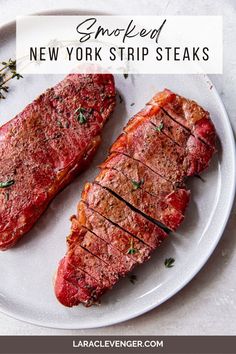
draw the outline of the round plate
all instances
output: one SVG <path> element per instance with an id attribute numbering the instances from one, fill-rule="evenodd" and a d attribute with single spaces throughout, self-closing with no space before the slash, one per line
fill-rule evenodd
<path id="1" fill-rule="evenodd" d="M 104 128 L 102 145 L 89 169 L 75 180 L 54 199 L 47 210 L 29 233 L 11 250 L 0 253 L 1 280 L 0 285 L 0 310 L 4 313 L 16 318 L 35 324 L 57 328 L 78 329 L 99 327 L 113 324 L 133 318 L 146 312 L 159 305 L 175 294 L 191 280 L 206 262 L 216 246 L 222 234 L 229 216 L 235 192 L 235 149 L 234 140 L 228 117 L 221 100 L 214 87 L 206 75 L 129 75 L 127 79 L 122 76 L 115 76 L 116 87 L 123 100 L 118 99 L 115 112 Z M 210 112 L 220 140 L 218 151 L 207 171 L 202 174 L 204 182 L 196 178 L 189 179 L 192 195 L 191 202 L 187 211 L 185 221 L 177 233 L 170 235 L 169 239 L 154 253 L 151 260 L 134 270 L 137 280 L 133 285 L 128 277 L 122 280 L 102 298 L 101 306 L 66 308 L 58 303 L 54 295 L 53 278 L 58 262 L 63 256 L 66 250 L 65 239 L 69 232 L 70 226 L 69 217 L 76 212 L 76 207 L 85 181 L 92 180 L 98 171 L 96 167 L 106 156 L 108 148 L 119 134 L 129 118 L 142 107 L 156 92 L 166 88 L 195 100 Z M 12 81 L 6 100 L 0 100 L 0 120 L 1 124 L 9 120 L 44 90 L 59 81 L 62 77 L 53 75 L 32 76 L 28 75 L 19 81 Z M 0 61 L 15 57 L 15 22 L 0 27 Z M 175 258 L 175 266 L 171 268 L 164 267 L 164 260 L 169 257 Z"/>

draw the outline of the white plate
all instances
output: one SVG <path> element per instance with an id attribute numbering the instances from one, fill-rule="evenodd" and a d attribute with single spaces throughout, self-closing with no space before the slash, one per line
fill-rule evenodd
<path id="1" fill-rule="evenodd" d="M 0 310 L 4 313 L 21 320 L 48 327 L 74 329 L 99 327 L 113 324 L 130 319 L 146 312 L 159 305 L 175 294 L 191 280 L 206 262 L 216 246 L 222 234 L 229 216 L 235 192 L 235 149 L 234 140 L 228 117 L 220 98 L 207 76 L 188 75 L 184 76 L 180 75 L 140 75 L 130 76 L 126 79 L 122 76 L 116 76 L 116 86 L 123 98 L 123 103 L 117 102 L 116 112 L 104 128 L 102 145 L 89 169 L 81 175 L 53 200 L 50 206 L 31 231 L 12 249 L 0 254 L 1 279 L 0 284 Z M 137 268 L 134 272 L 138 279 L 134 286 L 126 277 L 117 286 L 103 297 L 101 306 L 88 308 L 80 307 L 69 309 L 59 304 L 54 296 L 52 279 L 59 260 L 64 255 L 66 248 L 65 238 L 69 232 L 70 225 L 69 218 L 75 211 L 85 181 L 92 180 L 97 173 L 96 165 L 105 159 L 108 148 L 121 131 L 127 120 L 149 100 L 155 92 L 165 87 L 197 101 L 210 112 L 218 133 L 221 145 L 209 168 L 203 175 L 205 183 L 196 178 L 191 178 L 192 199 L 183 225 L 176 234 L 172 235 L 155 253 L 149 262 Z M 61 76 L 28 76 L 18 82 L 11 82 L 11 88 L 6 100 L 0 102 L 0 120 L 1 124 L 9 119 L 24 108 L 26 104 L 45 89 L 59 81 Z M 15 25 L 11 23 L 0 28 L 0 61 L 14 56 L 15 40 Z M 175 265 L 172 269 L 165 268 L 164 261 L 167 257 L 175 257 Z"/>

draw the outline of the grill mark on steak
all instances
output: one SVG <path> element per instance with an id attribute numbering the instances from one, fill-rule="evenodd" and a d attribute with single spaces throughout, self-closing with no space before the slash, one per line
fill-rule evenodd
<path id="1" fill-rule="evenodd" d="M 79 225 L 86 228 L 101 238 L 105 241 L 111 244 L 124 254 L 128 256 L 138 263 L 142 263 L 149 258 L 149 256 L 152 250 L 148 245 L 138 238 L 133 234 L 128 231 L 125 231 L 123 228 L 109 220 L 93 209 L 87 206 L 84 201 L 80 201 L 78 208 L 78 216 L 77 218 Z M 129 254 L 128 252 L 130 248 L 130 241 L 134 238 L 135 242 L 135 246 L 138 252 L 134 254 Z"/>
<path id="2" fill-rule="evenodd" d="M 95 180 L 98 183 L 103 187 L 106 188 L 118 198 L 125 202 L 128 206 L 132 207 L 134 211 L 139 212 L 150 220 L 156 223 L 160 227 L 164 229 L 167 233 L 170 230 L 175 231 L 180 224 L 184 218 L 183 212 L 174 208 L 164 198 L 158 198 L 151 195 L 141 188 L 141 182 L 135 182 L 135 190 L 131 181 L 125 176 L 118 171 L 110 169 L 103 169 L 100 173 Z"/>
<path id="3" fill-rule="evenodd" d="M 6 190 L 0 189 L 0 201 L 1 205 L 0 220 L 0 249 L 4 250 L 14 245 L 19 238 L 30 229 L 46 208 L 54 196 L 63 188 L 82 170 L 88 165 L 100 143 L 101 128 L 114 108 L 115 100 L 115 94 L 114 81 L 112 75 L 89 75 L 71 74 L 53 88 L 49 89 L 30 104 L 12 120 L 0 128 L 1 147 L 0 152 L 0 181 L 14 180 L 15 183 L 8 188 L 8 198 L 4 198 Z M 77 107 L 82 107 L 87 121 L 83 125 L 76 116 Z"/>
<path id="4" fill-rule="evenodd" d="M 87 202 L 88 205 L 100 213 L 105 217 L 119 225 L 124 229 L 129 232 L 133 234 L 152 248 L 155 248 L 161 243 L 159 242 L 168 235 L 160 228 L 157 225 L 146 218 L 139 213 L 133 211 L 126 203 L 122 201 L 100 185 L 96 183 L 86 184 L 84 191 L 82 194 L 82 199 Z"/>

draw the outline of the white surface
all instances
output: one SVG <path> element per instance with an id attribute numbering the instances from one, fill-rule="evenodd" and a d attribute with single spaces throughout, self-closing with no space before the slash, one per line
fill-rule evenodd
<path id="1" fill-rule="evenodd" d="M 235 316 L 236 312 L 235 297 L 235 239 L 234 235 L 235 224 L 233 215 L 224 236 L 211 259 L 198 276 L 179 294 L 163 305 L 142 317 L 119 325 L 97 330 L 71 331 L 56 331 L 35 327 L 12 320 L 1 315 L 0 334 L 18 333 L 29 333 L 64 334 L 75 333 L 80 334 L 84 333 L 99 334 L 103 333 L 110 334 L 126 334 L 130 333 L 137 334 L 205 334 L 235 334 Z M 235 92 L 232 79 L 235 74 L 235 64 L 229 56 L 234 52 L 233 43 L 235 36 L 232 25 L 234 20 L 232 16 L 233 11 L 232 2 L 224 3 L 224 10 L 226 15 L 227 35 L 225 42 L 226 49 L 225 72 L 223 77 L 214 77 L 213 81 L 217 83 L 231 117 L 236 113 L 236 107 L 234 102 Z M 180 9 L 186 9 L 183 1 L 178 1 L 178 11 L 176 8 L 177 2 L 168 3 L 166 14 L 221 14 L 223 10 L 223 4 L 217 8 L 212 7 L 215 2 L 208 1 L 201 2 L 203 7 L 199 7 L 199 2 L 192 2 L 188 12 Z M 9 17 L 25 9 L 22 13 L 37 10 L 31 1 L 31 11 L 29 4 L 24 9 L 22 1 L 14 2 L 9 0 L 6 7 L 6 1 L 1 1 L 1 20 L 5 20 L 4 11 L 8 10 Z M 142 5 L 142 13 L 161 13 L 167 4 L 148 2 L 139 1 L 139 7 L 135 5 L 136 11 L 129 10 L 127 3 L 124 8 L 126 12 L 139 14 Z M 62 1 L 50 2 L 45 0 L 44 4 L 48 4 L 65 7 Z M 115 8 L 118 3 L 112 2 L 112 8 L 121 14 L 121 10 Z M 67 1 L 65 5 L 71 4 L 73 8 L 78 2 Z M 90 2 L 80 2 L 85 9 Z M 42 5 L 38 9 L 44 9 L 48 6 Z M 102 7 L 101 1 L 99 5 L 100 11 Z M 129 6 L 135 3 L 130 1 Z M 118 5 L 122 7 L 122 1 Z M 109 11 L 109 5 L 105 9 Z"/>

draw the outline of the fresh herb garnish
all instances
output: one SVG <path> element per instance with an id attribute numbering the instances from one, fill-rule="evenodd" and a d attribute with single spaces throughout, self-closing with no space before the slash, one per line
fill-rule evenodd
<path id="1" fill-rule="evenodd" d="M 155 129 L 157 132 L 161 132 L 164 127 L 164 125 L 162 121 L 158 126 L 155 127 Z"/>
<path id="2" fill-rule="evenodd" d="M 139 251 L 135 248 L 134 247 L 134 242 L 132 237 L 130 240 L 130 247 L 128 251 L 127 250 L 127 254 L 131 254 L 132 255 L 137 253 Z"/>
<path id="3" fill-rule="evenodd" d="M 133 186 L 133 190 L 137 190 L 137 189 L 141 188 L 142 184 L 143 186 L 144 181 L 143 180 L 139 181 L 131 180 L 132 186 Z"/>
<path id="4" fill-rule="evenodd" d="M 1 72 L 8 68 L 11 70 L 14 70 L 12 71 L 16 70 L 16 61 L 11 59 L 10 58 L 8 62 L 4 62 L 0 63 L 4 66 L 0 69 L 0 73 Z"/>
<path id="5" fill-rule="evenodd" d="M 6 99 L 5 94 L 9 91 L 9 87 L 5 85 L 7 84 L 6 83 L 12 79 L 16 78 L 18 80 L 21 78 L 23 78 L 23 76 L 16 72 L 16 61 L 11 59 L 10 58 L 8 62 L 2 62 L 1 64 L 3 65 L 1 69 L 0 70 L 0 99 Z"/>
<path id="6" fill-rule="evenodd" d="M 85 124 L 87 121 L 87 119 L 84 114 L 85 110 L 84 108 L 80 107 L 78 108 L 77 108 L 75 112 L 76 116 L 76 118 L 79 122 L 81 124 Z"/>
<path id="7" fill-rule="evenodd" d="M 175 259 L 170 257 L 171 258 L 166 258 L 164 263 L 167 268 L 170 268 L 174 266 Z"/>
<path id="8" fill-rule="evenodd" d="M 63 125 L 61 121 L 59 120 L 58 119 L 57 124 L 60 128 L 63 128 Z"/>
<path id="9" fill-rule="evenodd" d="M 135 274 L 131 274 L 129 277 L 130 282 L 133 284 L 135 284 L 135 283 L 137 280 L 137 276 Z"/>
<path id="10" fill-rule="evenodd" d="M 125 79 L 129 78 L 128 77 L 128 74 L 123 74 Z"/>
<path id="11" fill-rule="evenodd" d="M 201 175 L 197 174 L 193 176 L 199 179 L 203 182 L 205 182 L 205 180 Z"/>
<path id="12" fill-rule="evenodd" d="M 9 194 L 8 190 L 5 194 L 5 200 L 8 201 L 9 199 Z"/>
<path id="13" fill-rule="evenodd" d="M 14 184 L 16 182 L 14 180 L 10 180 L 5 182 L 0 182 L 0 188 L 6 188 Z"/>
<path id="14" fill-rule="evenodd" d="M 123 99 L 121 95 L 120 94 L 118 95 L 119 99 L 119 100 L 120 105 L 123 101 Z"/>

